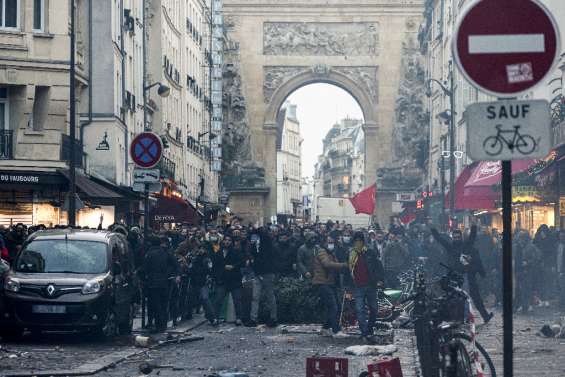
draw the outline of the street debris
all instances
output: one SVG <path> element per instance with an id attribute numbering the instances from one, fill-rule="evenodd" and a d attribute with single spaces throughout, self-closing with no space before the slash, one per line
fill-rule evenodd
<path id="1" fill-rule="evenodd" d="M 543 325 L 541 329 L 538 331 L 537 335 L 542 337 L 551 338 L 565 338 L 565 328 L 564 324 L 565 322 L 565 317 L 564 317 L 550 325 L 548 324 Z"/>
<path id="2" fill-rule="evenodd" d="M 138 347 L 142 347 L 144 348 L 149 347 L 153 344 L 153 340 L 149 337 L 143 336 L 136 336 L 134 342 L 135 346 Z"/>
<path id="3" fill-rule="evenodd" d="M 378 346 L 380 345 L 357 345 L 355 346 L 350 346 L 345 349 L 345 354 L 349 355 L 360 356 L 370 356 L 391 355 L 398 351 L 398 347 L 394 345 Z"/>
<path id="4" fill-rule="evenodd" d="M 150 374 L 153 370 L 158 369 L 170 369 L 174 371 L 180 371 L 185 370 L 185 368 L 179 367 L 177 367 L 173 365 L 160 365 L 154 364 L 147 362 L 145 362 L 139 365 L 139 371 L 144 374 L 146 375 Z"/>

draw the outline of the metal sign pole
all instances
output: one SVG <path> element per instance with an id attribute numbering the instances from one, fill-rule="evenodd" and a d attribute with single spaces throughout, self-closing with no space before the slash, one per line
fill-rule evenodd
<path id="1" fill-rule="evenodd" d="M 504 377 L 513 377 L 513 288 L 512 265 L 512 161 L 502 161 L 502 191 L 503 223 L 503 259 L 502 263 L 503 277 L 503 355 Z"/>

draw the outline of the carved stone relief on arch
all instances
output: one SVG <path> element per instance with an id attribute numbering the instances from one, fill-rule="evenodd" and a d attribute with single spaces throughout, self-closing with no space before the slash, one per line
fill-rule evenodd
<path id="1" fill-rule="evenodd" d="M 354 23 L 336 22 L 264 22 L 263 27 L 263 55 L 295 56 L 376 56 L 379 52 L 379 25 L 375 22 L 358 22 Z"/>

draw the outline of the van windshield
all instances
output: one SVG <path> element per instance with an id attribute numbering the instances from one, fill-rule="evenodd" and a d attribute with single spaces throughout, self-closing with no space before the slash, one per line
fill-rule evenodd
<path id="1" fill-rule="evenodd" d="M 16 261 L 16 271 L 20 272 L 35 273 L 64 273 L 87 274 L 98 274 L 106 272 L 108 267 L 108 262 L 107 247 L 105 243 L 101 242 L 59 239 L 61 240 L 36 240 L 29 243 L 19 255 Z"/>

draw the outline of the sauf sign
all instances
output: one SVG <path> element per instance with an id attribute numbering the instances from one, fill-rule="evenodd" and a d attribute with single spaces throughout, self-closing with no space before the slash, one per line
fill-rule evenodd
<path id="1" fill-rule="evenodd" d="M 543 100 L 525 101 L 504 100 L 502 101 L 472 104 L 465 111 L 466 121 L 469 128 L 467 143 L 467 150 L 470 157 L 474 160 L 506 160 L 543 158 L 550 152 L 552 145 L 551 119 L 548 102 Z"/>

